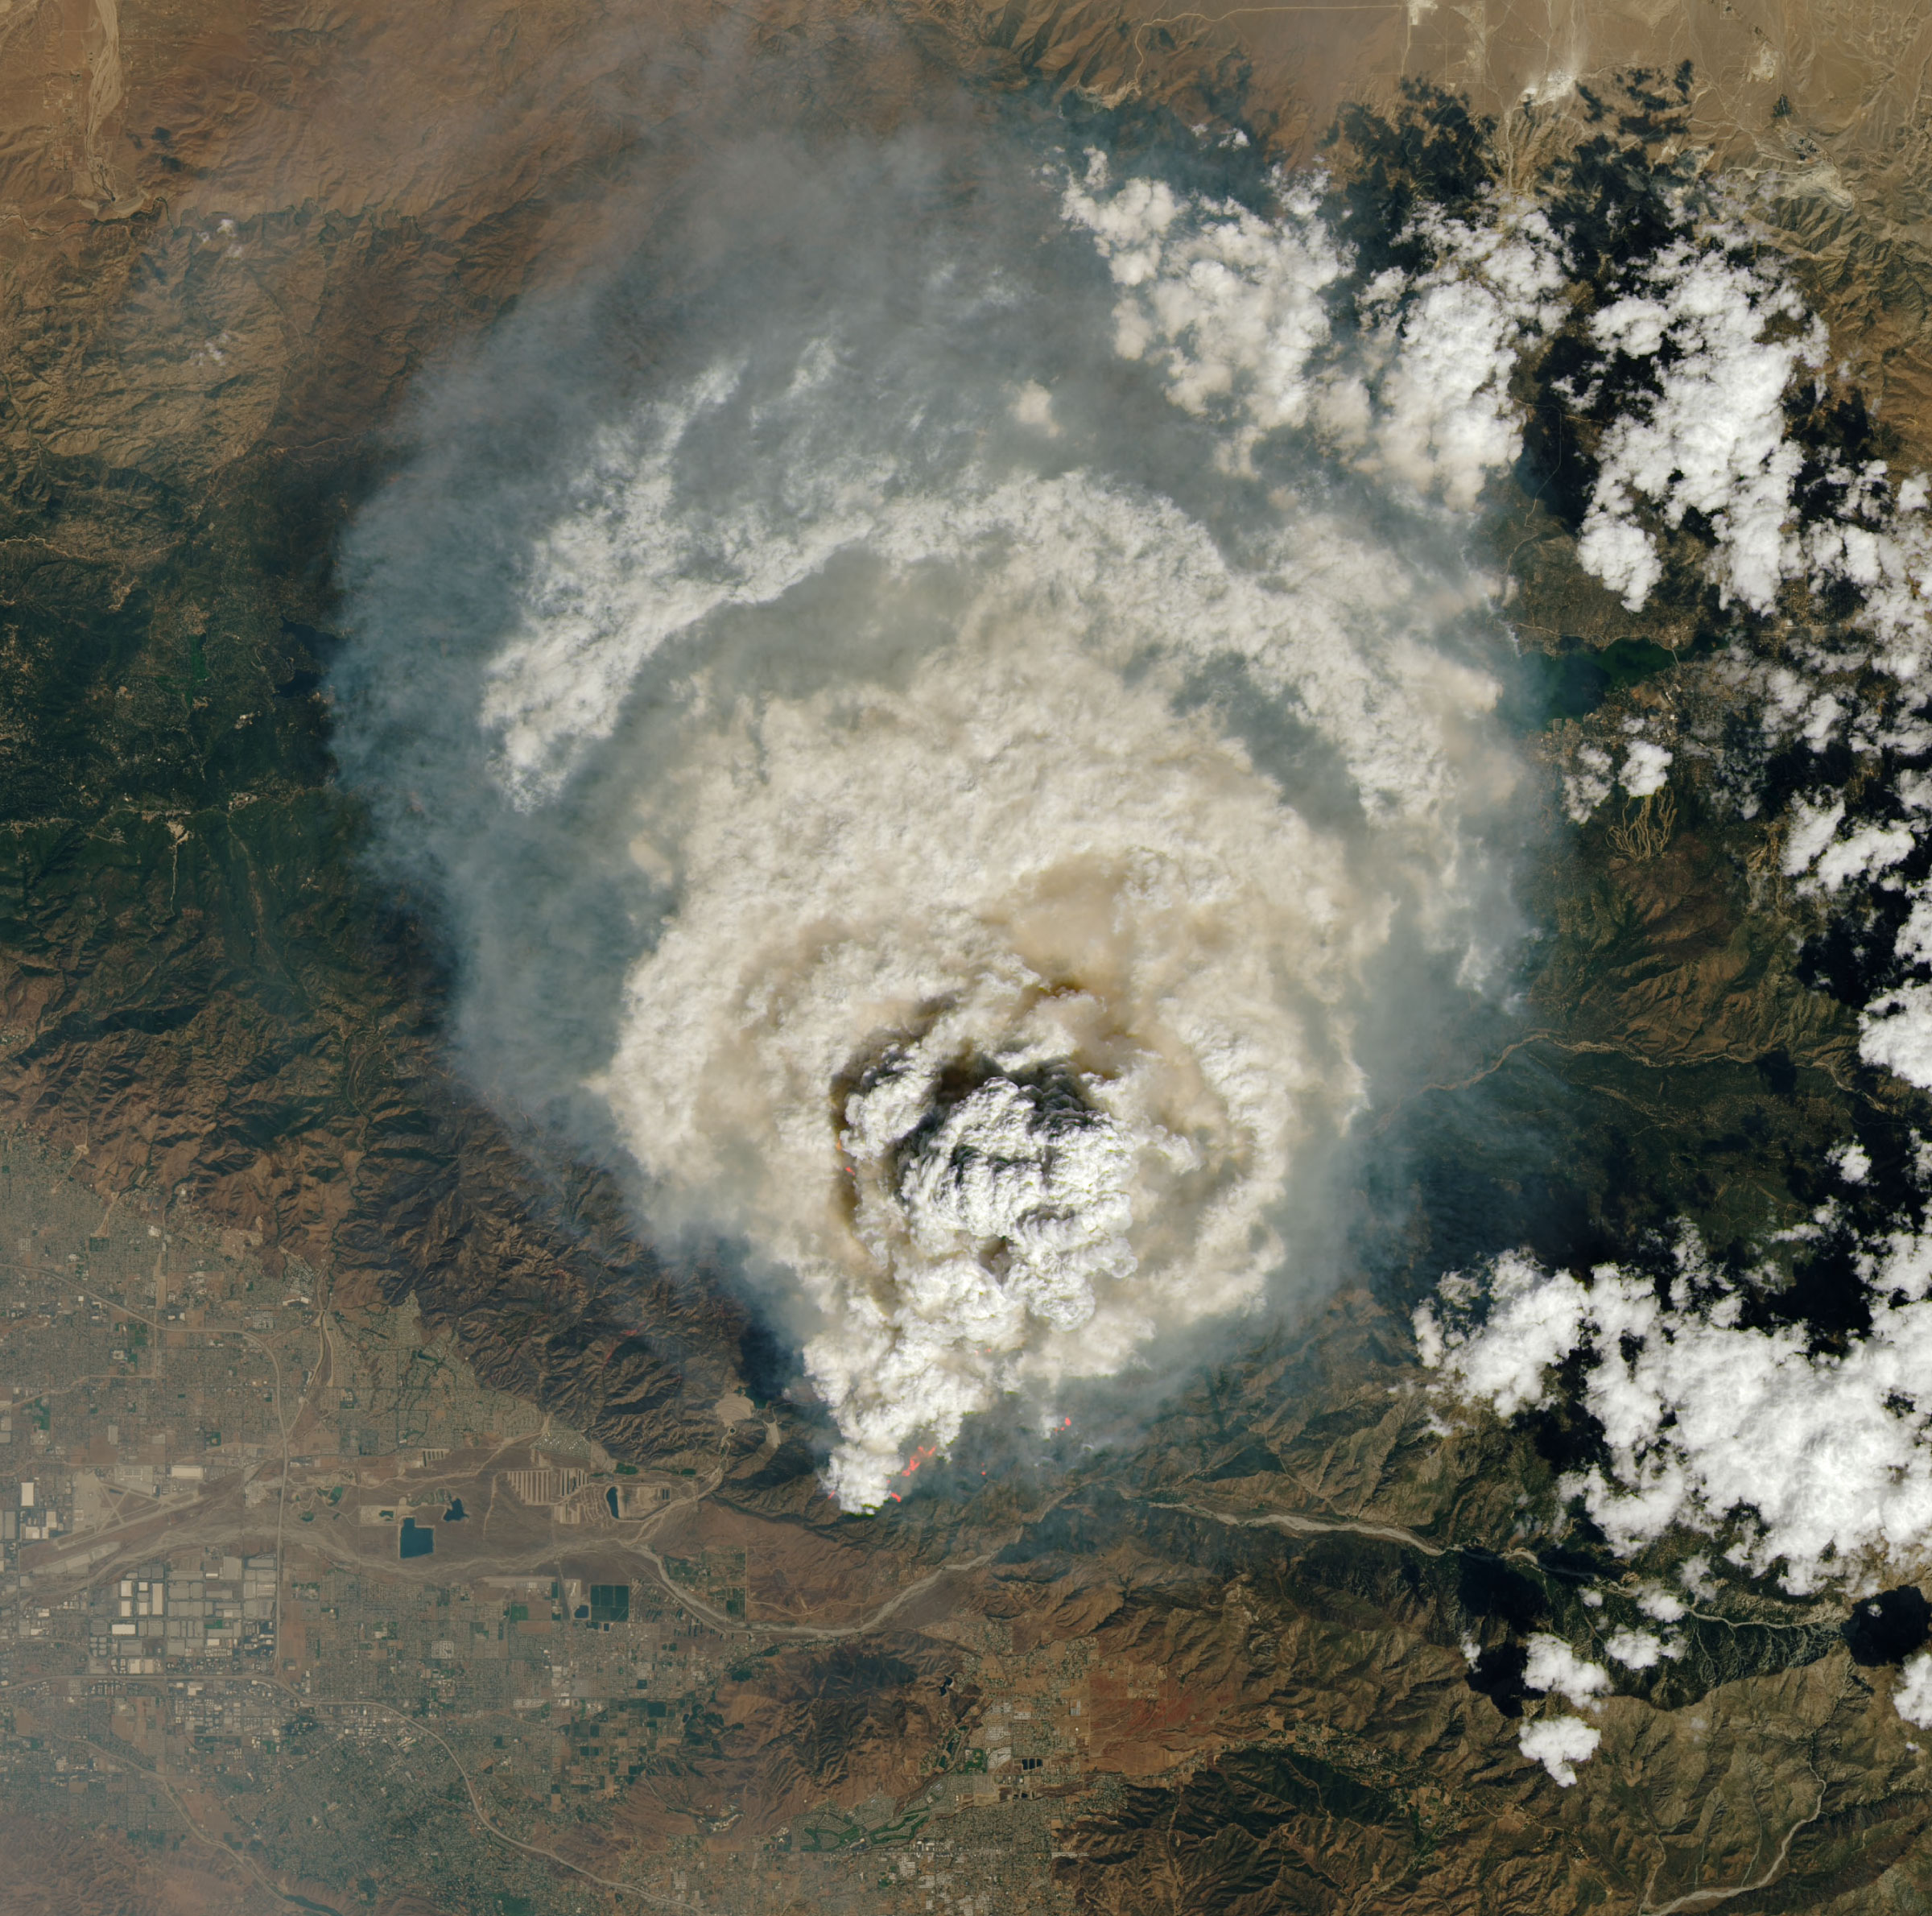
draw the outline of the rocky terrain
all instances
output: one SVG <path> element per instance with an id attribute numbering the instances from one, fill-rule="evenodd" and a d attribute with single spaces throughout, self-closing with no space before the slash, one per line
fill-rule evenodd
<path id="1" fill-rule="evenodd" d="M 1431 122 L 1398 118 L 1405 75 L 1496 115 L 1564 81 L 1692 64 L 1680 117 L 1631 148 L 1707 147 L 1757 190 L 1901 464 L 1932 448 L 1930 23 L 1901 0 L 1600 7 L 1232 10 L 1165 18 L 1146 6 L 875 7 L 154 6 L 15 0 L 0 26 L 0 1103 L 74 1202 L 166 1207 L 253 1237 L 267 1277 L 312 1270 L 336 1323 L 415 1310 L 483 1386 L 533 1405 L 617 1470 L 689 1469 L 702 1496 L 597 1542 L 572 1529 L 572 1560 L 658 1590 L 712 1658 L 679 1748 L 513 1849 L 479 1829 L 452 1783 L 449 1825 L 494 1862 L 458 1891 L 419 1844 L 327 1881 L 264 1840 L 180 1829 L 142 1845 L 25 1810 L 8 1815 L 0 1907 L 140 1913 L 193 1906 L 576 1912 L 591 1906 L 1149 1910 L 1907 1910 L 1932 1892 L 1927 1768 L 1831 1597 L 1802 1602 L 1735 1579 L 1691 1619 L 1686 1658 L 1633 1679 L 1604 1707 L 1603 1749 L 1567 1790 L 1520 1754 L 1521 1641 L 1542 1625 L 1580 1637 L 1629 1601 L 1630 1579 L 1587 1534 L 1530 1525 L 1576 1437 L 1553 1420 L 1442 1431 L 1414 1365 L 1406 1310 L 1480 1237 L 1587 1260 L 1688 1212 L 1715 1241 L 1806 1212 L 1816 1155 L 1844 1132 L 1901 1137 L 1913 1115 L 1899 1088 L 1858 1064 L 1856 1018 L 1786 935 L 1792 906 L 1716 812 L 1604 812 L 1534 901 L 1554 935 L 1530 993 L 1538 1026 L 1476 1086 L 1446 1085 L 1394 1119 L 1405 1189 L 1368 1194 L 1405 1235 L 1365 1257 L 1362 1284 L 1191 1385 L 1124 1450 L 1050 1445 L 1024 1470 L 962 1450 L 932 1488 L 875 1518 L 841 1517 L 817 1489 L 812 1426 L 773 1394 L 770 1339 L 714 1271 L 671 1266 L 634 1237 L 609 1179 L 493 1115 L 451 1066 L 436 927 L 358 861 L 361 821 L 332 791 L 328 699 L 337 532 L 383 477 L 412 378 L 526 294 L 622 242 L 742 116 L 879 127 L 1034 89 L 1100 107 L 1243 126 L 1288 161 L 1309 159 L 1345 105 L 1370 111 L 1331 151 L 1338 169 L 1414 164 Z M 1598 672 L 1548 749 L 1639 712 L 1720 698 L 1668 606 L 1637 617 L 1578 572 L 1561 512 L 1525 485 L 1505 526 L 1525 642 Z M 1527 180 L 1575 134 L 1559 109 L 1487 130 L 1493 167 Z M 664 1568 L 736 1552 L 760 1568 L 733 1600 Z M 30 1547 L 17 1564 L 56 1588 L 124 1571 Z M 1001 1859 L 931 1888 L 943 1835 Z M 472 1456 L 456 1444 L 450 1492 L 540 1461 Z"/>

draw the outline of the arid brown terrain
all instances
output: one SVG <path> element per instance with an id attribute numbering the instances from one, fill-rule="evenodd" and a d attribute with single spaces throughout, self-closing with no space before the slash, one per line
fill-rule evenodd
<path id="1" fill-rule="evenodd" d="M 1609 1703 L 1602 1753 L 1572 1790 L 1521 1759 L 1518 1696 L 1477 1681 L 1480 1653 L 1619 1584 L 1608 1559 L 1525 1531 L 1562 1435 L 1487 1428 L 1444 1439 L 1414 1367 L 1400 1290 L 1364 1284 L 1199 1378 L 1130 1445 L 1000 1474 L 961 1454 L 936 1488 L 873 1518 L 840 1516 L 819 1490 L 808 1419 L 767 1398 L 761 1333 L 716 1272 L 668 1264 L 628 1225 L 620 1192 L 463 1082 L 444 1044 L 448 980 L 423 902 L 385 888 L 359 858 L 361 825 L 331 787 L 332 543 L 383 477 L 413 378 L 520 298 L 648 224 L 655 195 L 761 117 L 850 128 L 972 111 L 1004 90 L 1173 109 L 1183 121 L 1241 123 L 1290 163 L 1315 159 L 1345 104 L 1393 113 L 1405 76 L 1499 116 L 1499 170 L 1538 165 L 1525 96 L 1560 102 L 1576 81 L 1635 67 L 1695 71 L 1687 137 L 1757 193 L 1902 456 L 1932 448 L 1932 21 L 1912 0 L 1627 0 L 1157 12 L 1146 3 L 1001 6 L 155 6 L 0 0 L 0 1117 L 9 1128 L 3 1386 L 33 1459 L 6 1454 L 8 1481 L 97 1480 L 60 1535 L 7 1543 L 22 1654 L 119 1581 L 231 1584 L 275 1604 L 275 1648 L 213 1675 L 134 1671 L 92 1687 L 15 1664 L 0 1704 L 9 1750 L 57 1754 L 59 1790 L 0 1781 L 0 1910 L 164 1916 L 187 1909 L 578 1916 L 592 1907 L 1116 1911 L 1914 1909 L 1932 1893 L 1932 1784 L 1906 1728 L 1844 1648 L 1832 1604 L 1747 1594 L 1694 1621 L 1684 1661 Z M 1520 1057 L 1496 1062 L 1510 1096 L 1609 1117 L 1567 1140 L 1602 1167 L 1580 1202 L 1613 1232 L 1684 1191 L 1718 1218 L 1791 1204 L 1763 1167 L 1833 1135 L 1831 1113 L 1855 1094 L 1851 1015 L 1798 978 L 1720 832 L 1693 819 L 1550 873 L 1539 902 L 1558 932 L 1540 982 L 1541 1029 Z M 1559 536 L 1525 507 L 1523 618 L 1598 646 L 1653 634 L 1579 582 Z M 126 1475 L 87 1418 L 133 1377 L 154 1443 Z M 152 1815 L 113 1827 L 89 1790 L 109 1766 L 151 1782 Z M 213 1770 L 193 1761 L 226 1734 L 190 1709 L 257 1712 Z M 217 1373 L 253 1352 L 270 1366 L 244 1410 Z M 437 1546 L 419 1563 L 394 1541 L 409 1510 Z M 1769 1145 L 1740 1114 L 1781 1084 Z M 296 1802 L 295 1769 L 339 1781 Z"/>

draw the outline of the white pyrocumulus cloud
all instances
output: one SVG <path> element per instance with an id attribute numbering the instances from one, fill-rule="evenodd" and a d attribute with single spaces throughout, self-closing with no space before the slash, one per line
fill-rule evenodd
<path id="1" fill-rule="evenodd" d="M 806 1364 L 844 1434 L 828 1480 L 842 1501 L 876 1504 L 920 1437 L 945 1445 L 1004 1391 L 1119 1372 L 1158 1332 L 1255 1305 L 1285 1249 L 1274 1220 L 1300 1152 L 1337 1135 L 1364 1096 L 1350 1032 L 1402 892 L 1439 925 L 1467 904 L 1458 882 L 1463 780 L 1509 775 L 1463 737 L 1496 696 L 1492 681 L 1428 650 L 1380 555 L 1305 505 L 1260 568 L 1236 568 L 1172 502 L 1108 488 L 1083 475 L 1026 477 L 980 491 L 966 472 L 947 497 L 902 496 L 871 508 L 865 550 L 884 563 L 861 621 L 886 619 L 919 573 L 952 576 L 951 634 L 897 683 L 834 682 L 802 697 L 749 700 L 698 680 L 686 739 L 639 793 L 634 856 L 674 885 L 675 910 L 628 981 L 619 1047 L 598 1084 L 668 1214 L 731 1215 L 816 1307 Z M 1321 725 L 1372 820 L 1372 853 L 1311 825 L 1208 713 L 1175 711 L 1187 671 L 1229 651 Z M 1057 1123 L 1023 1089 L 1045 1072 L 1063 1087 Z"/>
<path id="2" fill-rule="evenodd" d="M 1386 928 L 1389 903 L 1351 877 L 1344 846 L 1311 830 L 1204 716 L 1179 720 L 1158 676 L 1133 687 L 1055 615 L 1063 568 L 1023 546 L 981 586 L 958 639 L 928 656 L 902 687 L 845 688 L 719 714 L 646 795 L 639 821 L 647 850 L 679 873 L 675 914 L 630 978 L 621 1043 L 603 1084 L 632 1148 L 665 1188 L 732 1205 L 766 1251 L 798 1275 L 824 1317 L 807 1362 L 848 1437 L 832 1479 L 841 1497 L 876 1502 L 919 1431 L 949 1443 L 965 1416 L 1022 1381 L 1114 1372 L 1156 1328 L 1251 1303 L 1282 1251 L 1267 1212 L 1283 1193 L 1297 1143 L 1343 1122 L 1361 1095 L 1344 1043 L 1349 987 Z M 1019 1088 L 1036 1073 L 1059 1073 L 1071 1103 L 1056 1128 Z"/>

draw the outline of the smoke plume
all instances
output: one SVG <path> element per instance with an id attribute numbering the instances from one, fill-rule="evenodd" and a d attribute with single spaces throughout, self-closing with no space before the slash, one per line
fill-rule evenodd
<path id="1" fill-rule="evenodd" d="M 1487 577 L 1464 558 L 1477 492 L 1516 450 L 1502 381 L 1552 282 L 1537 222 L 1436 231 L 1426 273 L 1377 287 L 1352 330 L 1334 323 L 1329 289 L 1350 268 L 1311 190 L 1228 148 L 1174 170 L 1069 150 L 1052 130 L 1012 122 L 840 146 L 749 139 L 666 211 L 601 283 L 531 302 L 424 391 L 398 474 L 361 518 L 347 554 L 356 643 L 339 682 L 345 773 L 372 803 L 383 857 L 433 890 L 456 962 L 464 1059 L 487 1092 L 628 1166 L 646 1228 L 729 1239 L 761 1277 L 840 1433 L 826 1481 L 848 1507 L 877 1505 L 917 1443 L 944 1445 L 1004 1399 L 1129 1370 L 1174 1332 L 1264 1307 L 1278 1281 L 1311 1275 L 1326 1164 L 1377 1090 L 1364 1059 L 1441 1026 L 1496 977 L 1513 927 L 1492 841 L 1518 775 L 1493 713 L 1503 644 Z"/>

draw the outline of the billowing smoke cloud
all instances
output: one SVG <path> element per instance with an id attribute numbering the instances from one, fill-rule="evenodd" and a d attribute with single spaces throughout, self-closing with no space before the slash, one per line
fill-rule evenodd
<path id="1" fill-rule="evenodd" d="M 1307 1269 L 1318 1173 L 1371 1096 L 1364 1034 L 1439 1023 L 1496 971 L 1512 924 L 1483 828 L 1510 803 L 1517 770 L 1496 725 L 1490 584 L 1460 557 L 1475 491 L 1515 450 L 1501 381 L 1550 283 L 1540 228 L 1445 232 L 1422 279 L 1378 287 L 1368 339 L 1335 334 L 1323 290 L 1348 264 L 1306 194 L 1231 156 L 1229 199 L 1007 134 L 824 153 L 749 146 L 605 285 L 520 316 L 424 403 L 413 458 L 361 525 L 349 554 L 359 647 L 343 682 L 344 753 L 394 859 L 434 881 L 462 967 L 463 1043 L 482 1083 L 631 1162 L 650 1227 L 733 1238 L 766 1276 L 840 1433 L 827 1482 L 848 1506 L 878 1504 L 917 1443 L 945 1444 L 1001 1398 L 1125 1370 L 1167 1333 L 1260 1307 L 1278 1273 Z"/>

